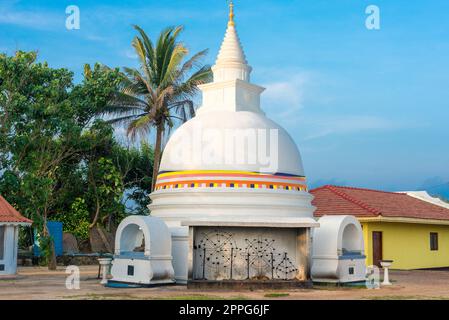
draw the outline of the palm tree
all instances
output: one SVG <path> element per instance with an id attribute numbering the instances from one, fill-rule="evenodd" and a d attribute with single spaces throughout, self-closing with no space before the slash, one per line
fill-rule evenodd
<path id="1" fill-rule="evenodd" d="M 182 43 L 178 42 L 178 36 L 182 30 L 182 26 L 165 28 L 160 34 L 156 46 L 139 26 L 134 26 L 140 36 L 134 37 L 132 44 L 137 54 L 140 65 L 139 69 L 123 67 L 123 80 L 119 91 L 115 95 L 105 112 L 115 117 L 109 123 L 127 125 L 127 134 L 133 139 L 138 135 L 147 135 L 152 129 L 156 130 L 156 140 L 154 148 L 154 158 L 152 184 L 152 191 L 154 189 L 159 167 L 162 150 L 162 141 L 164 132 L 169 132 L 176 125 L 186 121 L 195 115 L 194 105 L 192 100 L 198 89 L 198 85 L 209 82 L 212 77 L 210 66 L 201 64 L 200 60 L 207 54 L 207 50 L 200 51 L 183 63 L 188 54 L 188 50 Z"/>

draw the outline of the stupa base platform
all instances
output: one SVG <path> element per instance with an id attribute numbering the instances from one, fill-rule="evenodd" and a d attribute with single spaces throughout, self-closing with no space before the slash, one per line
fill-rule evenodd
<path id="1" fill-rule="evenodd" d="M 227 280 L 220 281 L 200 280 L 189 280 L 187 284 L 187 289 L 212 289 L 235 290 L 251 290 L 268 289 L 272 290 L 281 289 L 308 289 L 313 287 L 313 282 L 310 280 L 303 281 L 295 280 Z"/>
<path id="2" fill-rule="evenodd" d="M 222 221 L 210 219 L 184 222 L 189 226 L 188 287 L 237 289 L 235 288 L 256 289 L 298 288 L 310 286 L 308 282 L 310 278 L 309 256 L 310 244 L 310 229 L 317 224 L 310 218 L 296 218 L 280 222 L 239 220 Z"/>

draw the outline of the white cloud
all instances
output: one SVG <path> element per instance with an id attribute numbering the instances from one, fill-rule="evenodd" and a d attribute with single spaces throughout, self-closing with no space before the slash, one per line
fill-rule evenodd
<path id="1" fill-rule="evenodd" d="M 33 10 L 35 11 L 20 11 L 7 7 L 2 7 L 0 10 L 0 24 L 7 24 L 14 25 L 36 29 L 42 29 L 63 28 L 65 20 L 64 12 L 62 11 L 59 15 L 52 12 L 39 10 L 41 11 Z"/>
<path id="2" fill-rule="evenodd" d="M 134 6 L 117 8 L 117 7 L 106 5 L 102 5 L 90 7 L 81 13 L 85 18 L 85 20 L 90 22 L 93 26 L 100 22 L 101 25 L 122 23 L 137 24 L 147 20 L 151 15 L 151 21 L 177 23 L 192 20 L 198 21 L 201 20 L 210 20 L 218 17 L 223 14 L 219 11 L 209 11 L 207 15 L 204 15 L 204 12 L 199 9 L 198 10 L 192 9 L 187 10 L 180 7 L 170 8 L 147 4 L 144 6 L 136 7 Z"/>
<path id="3" fill-rule="evenodd" d="M 87 40 L 97 42 L 109 42 L 109 38 L 101 36 L 94 34 L 88 34 L 86 37 Z"/>
<path id="4" fill-rule="evenodd" d="M 304 74 L 297 74 L 287 79 L 269 83 L 265 84 L 264 85 L 267 90 L 264 94 L 264 100 L 268 103 L 281 104 L 285 104 L 301 108 L 303 101 L 303 88 L 307 80 L 307 76 Z"/>
<path id="5" fill-rule="evenodd" d="M 333 116 L 331 117 L 323 115 L 316 119 L 303 119 L 309 127 L 316 128 L 302 140 L 311 140 L 335 134 L 341 134 L 354 133 L 363 131 L 380 130 L 392 130 L 407 126 L 405 124 L 380 117 L 374 116 L 361 115 Z"/>
<path id="6" fill-rule="evenodd" d="M 262 96 L 262 105 L 268 116 L 274 119 L 295 135 L 301 134 L 302 141 L 312 140 L 334 135 L 352 134 L 362 132 L 395 130 L 407 128 L 413 128 L 425 126 L 426 124 L 385 117 L 377 115 L 357 114 L 345 114 L 340 108 L 336 113 L 336 108 L 342 104 L 338 96 L 333 89 L 335 85 L 335 80 L 317 72 L 285 69 L 268 69 L 262 70 L 264 79 L 271 77 L 275 80 L 262 85 L 267 89 Z"/>
<path id="7" fill-rule="evenodd" d="M 136 60 L 138 57 L 134 50 L 135 49 L 128 49 L 124 51 L 124 55 L 128 58 L 131 59 Z"/>
<path id="8" fill-rule="evenodd" d="M 291 121 L 299 116 L 299 110 L 304 107 L 304 94 L 306 85 L 310 82 L 310 74 L 303 72 L 305 73 L 297 73 L 289 76 L 283 79 L 282 78 L 274 81 L 263 84 L 266 89 L 262 97 L 262 106 L 264 110 L 275 115 L 275 117 L 284 121 Z"/>

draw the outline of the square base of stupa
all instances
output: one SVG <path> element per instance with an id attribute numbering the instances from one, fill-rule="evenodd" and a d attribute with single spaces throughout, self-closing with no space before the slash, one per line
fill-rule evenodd
<path id="1" fill-rule="evenodd" d="M 308 289 L 313 287 L 313 282 L 310 280 L 262 280 L 224 280 L 220 281 L 200 280 L 189 280 L 187 284 L 187 289 L 195 289 L 202 290 L 200 289 L 223 290 L 268 290 L 291 289 Z"/>
<path id="2" fill-rule="evenodd" d="M 303 218 L 294 218 L 283 222 L 263 221 L 250 221 L 240 220 L 226 221 L 210 220 L 186 221 L 181 224 L 189 226 L 188 281 L 188 286 L 192 288 L 208 287 L 236 288 L 240 287 L 269 288 L 306 287 L 310 285 L 310 264 L 309 257 L 311 241 L 310 240 L 311 228 L 317 225 L 313 219 Z"/>

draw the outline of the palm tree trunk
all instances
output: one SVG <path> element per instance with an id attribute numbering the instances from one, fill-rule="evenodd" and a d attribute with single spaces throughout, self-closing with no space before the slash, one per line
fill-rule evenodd
<path id="1" fill-rule="evenodd" d="M 162 150 L 161 151 L 162 142 L 163 128 L 164 128 L 162 124 L 157 125 L 156 138 L 156 142 L 154 152 L 153 170 L 152 183 L 151 191 L 155 191 L 154 190 L 156 183 L 157 177 L 159 170 L 160 161 Z"/>
<path id="2" fill-rule="evenodd" d="M 48 269 L 51 270 L 56 270 L 57 266 L 56 255 L 54 242 L 51 236 L 47 227 L 47 211 L 45 207 L 44 212 L 44 216 L 43 233 L 45 237 L 50 237 L 50 253 L 48 257 L 47 256 L 48 262 Z"/>
<path id="3" fill-rule="evenodd" d="M 48 264 L 48 269 L 51 270 L 56 270 L 57 268 L 57 262 L 56 258 L 55 245 L 53 240 L 52 239 L 50 244 L 51 252 L 50 258 Z"/>
<path id="4" fill-rule="evenodd" d="M 94 217 L 92 222 L 89 226 L 89 230 L 90 229 L 94 228 L 98 221 L 100 213 L 100 210 L 101 208 L 99 200 L 98 195 L 96 195 L 96 209 Z"/>

